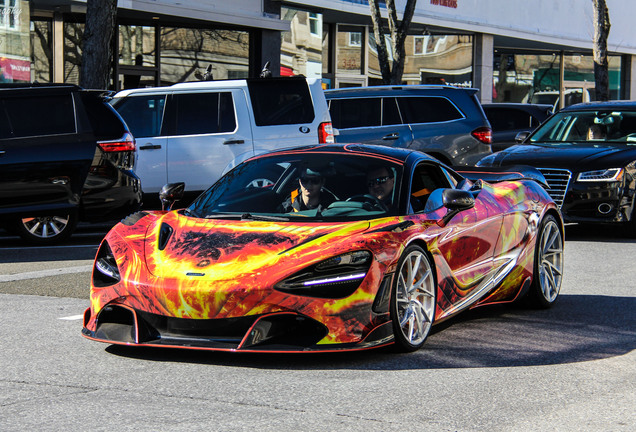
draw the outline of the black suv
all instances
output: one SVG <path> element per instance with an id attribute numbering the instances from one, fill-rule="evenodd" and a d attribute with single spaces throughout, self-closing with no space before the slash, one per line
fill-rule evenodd
<path id="1" fill-rule="evenodd" d="M 133 172 L 135 157 L 135 142 L 125 123 L 112 107 L 101 98 L 100 92 L 84 90 L 74 85 L 38 84 L 0 85 L 0 199 L 0 226 L 15 232 L 33 244 L 49 244 L 67 238 L 73 231 L 79 219 L 94 222 L 122 217 L 139 208 L 141 203 L 141 191 L 139 180 Z"/>
<path id="2" fill-rule="evenodd" d="M 383 86 L 329 90 L 324 92 L 329 105 L 336 143 L 363 143 L 408 148 L 425 152 L 445 163 L 453 165 L 473 165 L 483 157 L 493 153 L 490 146 L 492 135 L 490 125 L 476 96 L 477 89 L 472 89 L 438 85 L 407 85 L 403 86 Z"/>

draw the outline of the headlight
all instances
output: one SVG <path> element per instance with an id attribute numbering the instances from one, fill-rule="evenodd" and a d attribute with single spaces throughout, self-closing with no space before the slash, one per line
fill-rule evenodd
<path id="1" fill-rule="evenodd" d="M 93 274 L 93 285 L 96 287 L 104 287 L 116 284 L 120 281 L 120 275 L 118 267 L 111 249 L 106 241 L 104 241 L 97 254 L 94 265 Z"/>
<path id="2" fill-rule="evenodd" d="M 577 181 L 582 182 L 606 182 L 619 181 L 622 179 L 623 169 L 621 168 L 608 168 L 610 169 L 605 169 L 583 172 L 578 175 Z"/>
<path id="3" fill-rule="evenodd" d="M 323 298 L 343 298 L 352 294 L 358 287 L 367 274 L 372 261 L 372 254 L 368 251 L 355 251 L 333 257 L 314 265 L 295 274 L 275 285 L 274 289 L 290 294 Z"/>

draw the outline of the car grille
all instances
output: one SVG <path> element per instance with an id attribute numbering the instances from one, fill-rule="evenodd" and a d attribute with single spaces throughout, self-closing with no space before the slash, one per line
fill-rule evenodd
<path id="1" fill-rule="evenodd" d="M 563 205 L 564 198 L 571 178 L 572 174 L 569 170 L 548 168 L 538 168 L 545 178 L 549 186 L 548 192 L 559 208 Z"/>

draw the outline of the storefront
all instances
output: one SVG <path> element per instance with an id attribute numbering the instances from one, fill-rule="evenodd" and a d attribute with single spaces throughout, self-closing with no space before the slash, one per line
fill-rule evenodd
<path id="1" fill-rule="evenodd" d="M 202 1 L 189 2 L 187 7 L 170 0 L 120 0 L 114 47 L 112 89 L 162 85 L 201 79 L 209 67 L 215 79 L 240 78 L 257 75 L 267 61 L 274 75 L 302 75 L 322 78 L 325 86 L 331 88 L 381 84 L 380 71 L 367 0 L 263 0 L 236 0 L 232 2 Z M 556 94 L 569 92 L 584 100 L 595 97 L 592 52 L 592 4 L 587 0 L 564 2 L 548 0 L 498 2 L 473 0 L 419 0 L 406 43 L 406 57 L 403 79 L 404 84 L 439 83 L 479 88 L 481 101 L 514 101 L 553 100 Z M 83 28 L 86 0 L 0 0 L 0 55 L 1 81 L 79 82 Z M 609 41 L 611 98 L 636 99 L 635 70 L 636 41 L 632 36 L 630 17 L 636 8 L 629 0 L 607 0 L 612 24 Z M 404 1 L 398 1 L 398 7 L 404 8 Z"/>

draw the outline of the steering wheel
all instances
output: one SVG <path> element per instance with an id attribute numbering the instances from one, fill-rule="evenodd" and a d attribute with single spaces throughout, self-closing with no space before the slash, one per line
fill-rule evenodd
<path id="1" fill-rule="evenodd" d="M 369 207 L 365 206 L 363 207 L 367 210 L 373 210 L 374 208 L 378 208 L 385 212 L 389 211 L 388 207 L 380 200 L 376 197 L 370 194 L 358 194 L 360 195 L 355 195 L 347 199 L 346 201 L 352 201 L 361 202 L 365 204 L 369 204 Z"/>

